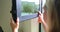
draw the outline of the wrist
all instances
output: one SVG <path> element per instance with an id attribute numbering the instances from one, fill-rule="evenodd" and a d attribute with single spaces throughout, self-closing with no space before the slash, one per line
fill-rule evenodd
<path id="1" fill-rule="evenodd" d="M 18 29 L 12 29 L 12 32 L 18 32 Z"/>
<path id="2" fill-rule="evenodd" d="M 47 23 L 43 20 L 42 22 L 44 25 L 44 26 L 48 27 Z"/>

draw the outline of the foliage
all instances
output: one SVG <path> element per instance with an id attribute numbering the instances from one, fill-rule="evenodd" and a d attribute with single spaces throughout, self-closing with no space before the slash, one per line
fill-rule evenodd
<path id="1" fill-rule="evenodd" d="M 36 13 L 38 10 L 37 6 L 39 5 L 37 5 L 33 2 L 22 2 L 22 11 L 26 13 Z"/>

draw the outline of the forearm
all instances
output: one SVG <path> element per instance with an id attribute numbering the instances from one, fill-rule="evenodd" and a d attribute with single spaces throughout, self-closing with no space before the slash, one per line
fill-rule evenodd
<path id="1" fill-rule="evenodd" d="M 48 28 L 48 27 L 47 23 L 43 20 L 42 19 L 42 23 L 44 27 L 45 31 L 46 32 L 46 31 Z"/>
<path id="2" fill-rule="evenodd" d="M 44 28 L 48 27 L 47 23 L 43 20 L 42 19 L 42 24 L 46 27 Z"/>

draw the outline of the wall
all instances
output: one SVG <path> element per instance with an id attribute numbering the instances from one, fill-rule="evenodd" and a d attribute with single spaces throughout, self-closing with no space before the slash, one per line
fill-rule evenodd
<path id="1" fill-rule="evenodd" d="M 31 32 L 39 32 L 39 24 L 37 20 L 39 18 L 35 18 L 31 20 Z"/>
<path id="2" fill-rule="evenodd" d="M 20 22 L 20 27 L 19 31 L 22 32 L 39 32 L 39 26 L 37 20 L 37 18 L 35 18 L 33 19 L 27 20 L 23 22 Z"/>
<path id="3" fill-rule="evenodd" d="M 20 22 L 20 26 L 19 31 L 22 32 L 31 32 L 31 20 L 25 20 L 27 21 Z"/>
<path id="4" fill-rule="evenodd" d="M 0 0 L 0 27 L 1 25 L 4 31 L 5 32 L 12 32 L 10 25 L 10 19 L 11 17 L 10 12 L 12 4 L 11 6 L 11 0 Z M 29 19 L 31 20 L 27 20 L 23 22 L 20 22 L 20 27 L 19 32 L 38 32 L 38 26 L 37 19 Z M 35 22 L 35 20 L 36 20 L 36 21 Z"/>
<path id="5" fill-rule="evenodd" d="M 11 4 L 11 0 L 0 0 L 0 27 L 1 25 L 3 29 L 4 31 L 5 32 L 11 32 L 10 23 L 10 16 Z"/>

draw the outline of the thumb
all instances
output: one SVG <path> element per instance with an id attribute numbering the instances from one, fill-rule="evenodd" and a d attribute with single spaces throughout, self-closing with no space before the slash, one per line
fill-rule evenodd
<path id="1" fill-rule="evenodd" d="M 19 25 L 19 17 L 17 17 L 17 25 Z"/>

